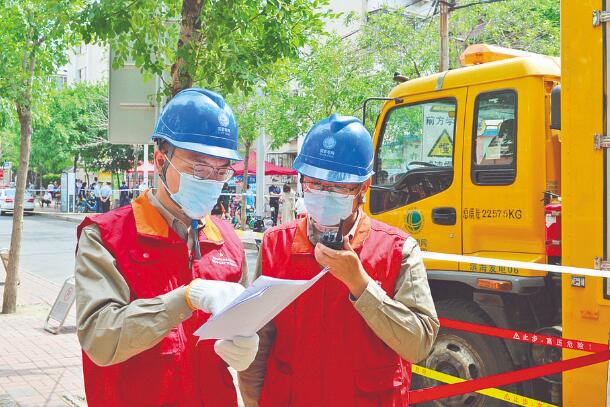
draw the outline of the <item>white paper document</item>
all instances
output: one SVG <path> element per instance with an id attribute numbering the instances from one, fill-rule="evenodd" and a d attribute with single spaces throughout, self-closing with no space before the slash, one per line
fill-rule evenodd
<path id="1" fill-rule="evenodd" d="M 194 333 L 202 339 L 232 339 L 237 336 L 250 336 L 254 334 L 270 321 L 300 295 L 313 285 L 327 272 L 326 268 L 309 280 L 287 280 L 264 276 L 257 278 L 252 285 L 221 311 L 213 316 Z"/>

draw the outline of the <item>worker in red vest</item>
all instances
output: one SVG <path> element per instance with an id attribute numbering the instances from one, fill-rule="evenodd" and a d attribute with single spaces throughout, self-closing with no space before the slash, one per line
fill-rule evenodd
<path id="1" fill-rule="evenodd" d="M 209 215 L 225 182 L 232 176 L 231 161 L 242 159 L 237 151 L 238 139 L 236 120 L 230 108 L 219 94 L 193 87 L 179 93 L 165 106 L 152 136 L 155 143 L 154 161 L 159 187 L 155 193 L 148 189 L 129 205 L 99 216 L 86 218 L 78 229 L 79 240 L 76 259 L 77 333 L 82 347 L 85 388 L 88 406 L 181 406 L 237 406 L 237 394 L 227 365 L 239 371 L 247 368 L 257 354 L 258 336 L 236 338 L 232 341 L 200 341 L 193 334 L 212 314 L 220 310 L 244 290 L 239 283 L 245 278 L 247 268 L 242 244 L 230 225 Z"/>
<path id="2" fill-rule="evenodd" d="M 318 123 L 309 131 L 293 166 L 300 174 L 308 217 L 269 230 L 264 237 L 258 264 L 257 274 L 288 279 L 311 279 L 325 266 L 329 272 L 259 332 L 261 339 L 257 357 L 248 369 L 239 373 L 240 390 L 246 406 L 407 406 L 412 364 L 425 358 L 432 347 L 439 325 L 419 247 L 416 241 L 400 230 L 369 218 L 361 209 L 373 172 L 373 149 L 370 134 L 357 118 L 333 115 Z"/>

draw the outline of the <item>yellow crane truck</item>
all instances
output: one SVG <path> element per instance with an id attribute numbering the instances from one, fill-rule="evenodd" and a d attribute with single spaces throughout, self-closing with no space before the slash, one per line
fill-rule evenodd
<path id="1" fill-rule="evenodd" d="M 561 0 L 561 59 L 486 45 L 471 46 L 461 55 L 462 68 L 399 83 L 388 95 L 375 125 L 375 175 L 365 209 L 374 217 L 409 232 L 425 251 L 499 259 L 603 269 L 609 269 L 610 176 L 609 83 L 610 54 L 607 50 L 610 14 L 605 12 L 602 0 Z M 507 266 L 484 265 L 450 260 L 426 261 L 431 290 L 441 317 L 469 322 L 608 344 L 610 329 L 610 284 L 603 278 L 556 274 Z M 428 358 L 421 365 L 465 380 L 583 355 L 578 351 L 534 347 L 528 344 L 443 328 Z M 561 406 L 608 406 L 608 362 L 509 386 L 503 388 Z M 509 405 L 502 401 L 474 393 L 430 403 L 445 406 L 486 406 Z M 430 379 L 413 376 L 416 385 L 427 387 L 439 384 Z"/>

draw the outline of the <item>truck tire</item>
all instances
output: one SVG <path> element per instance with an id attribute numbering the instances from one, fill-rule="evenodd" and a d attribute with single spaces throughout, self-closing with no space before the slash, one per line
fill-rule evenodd
<path id="1" fill-rule="evenodd" d="M 442 326 L 428 358 L 418 364 L 421 366 L 468 380 L 514 370 L 513 364 L 505 344 L 501 339 L 452 329 L 447 329 Z M 493 325 L 489 317 L 473 302 L 460 299 L 447 299 L 436 303 L 437 312 L 440 317 L 484 325 Z M 421 403 L 416 406 L 437 407 L 490 407 L 509 406 L 513 404 L 476 393 L 470 393 L 425 403 Z M 432 387 L 443 384 L 432 379 L 413 374 L 412 381 L 412 389 Z M 519 385 L 503 386 L 504 390 L 519 393 Z"/>

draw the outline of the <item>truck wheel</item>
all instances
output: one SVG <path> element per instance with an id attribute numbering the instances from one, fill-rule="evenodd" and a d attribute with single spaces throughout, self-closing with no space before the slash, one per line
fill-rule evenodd
<path id="1" fill-rule="evenodd" d="M 439 334 L 428 357 L 418 364 L 427 368 L 468 380 L 513 370 L 513 364 L 505 344 L 501 339 L 441 327 Z M 460 299 L 448 299 L 440 301 L 436 304 L 437 313 L 440 317 L 484 325 L 493 325 L 489 317 L 473 302 Z M 477 393 L 469 393 L 417 405 L 431 407 L 486 407 L 507 406 L 512 404 Z M 437 386 L 442 384 L 432 379 L 413 374 L 413 389 Z M 519 384 L 502 387 L 508 391 L 519 393 Z"/>

